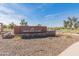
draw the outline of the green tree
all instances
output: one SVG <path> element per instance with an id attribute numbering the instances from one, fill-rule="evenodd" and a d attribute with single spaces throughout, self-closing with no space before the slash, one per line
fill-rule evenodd
<path id="1" fill-rule="evenodd" d="M 7 25 L 3 25 L 3 28 L 7 28 Z"/>
<path id="2" fill-rule="evenodd" d="M 8 27 L 8 28 L 13 29 L 15 25 L 13 22 L 9 24 Z"/>
<path id="3" fill-rule="evenodd" d="M 41 24 L 36 25 L 39 26 L 41 26 Z"/>
<path id="4" fill-rule="evenodd" d="M 68 18 L 68 22 L 67 20 L 68 24 L 67 23 L 68 28 L 70 28 L 71 29 L 73 25 L 73 19 L 69 17 Z"/>
<path id="5" fill-rule="evenodd" d="M 68 17 L 68 18 L 67 22 L 65 19 L 64 22 L 64 27 L 67 28 L 74 29 L 79 27 L 79 21 L 77 19 L 79 18 L 73 17 Z"/>
<path id="6" fill-rule="evenodd" d="M 26 23 L 25 19 L 22 19 L 20 23 L 20 25 L 25 26 L 27 26 L 27 21 Z"/>
<path id="7" fill-rule="evenodd" d="M 69 22 L 64 20 L 64 27 L 67 28 L 68 28 L 68 26 Z"/>
<path id="8" fill-rule="evenodd" d="M 74 26 L 76 27 L 74 28 L 79 28 L 79 21 L 77 21 Z"/>

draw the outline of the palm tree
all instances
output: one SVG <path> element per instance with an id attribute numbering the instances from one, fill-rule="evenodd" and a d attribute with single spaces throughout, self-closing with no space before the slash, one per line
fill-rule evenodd
<path id="1" fill-rule="evenodd" d="M 64 27 L 66 28 L 70 28 L 70 26 L 71 26 L 69 21 L 64 20 Z"/>
<path id="2" fill-rule="evenodd" d="M 79 26 L 79 21 L 77 21 L 74 26 L 76 28 L 78 28 Z"/>
<path id="3" fill-rule="evenodd" d="M 78 28 L 79 24 L 79 21 L 77 19 L 79 18 L 73 17 L 72 18 L 70 17 L 69 16 L 67 21 L 64 20 L 64 27 L 67 28 L 73 29 Z"/>
<path id="4" fill-rule="evenodd" d="M 68 24 L 69 28 L 72 28 L 73 22 L 72 18 L 68 17 Z"/>
<path id="5" fill-rule="evenodd" d="M 64 20 L 64 27 L 67 28 L 67 21 Z"/>
<path id="6" fill-rule="evenodd" d="M 22 26 L 27 26 L 27 21 L 26 23 L 25 19 L 22 19 L 20 23 Z"/>
<path id="7" fill-rule="evenodd" d="M 73 20 L 73 24 L 72 28 L 75 28 L 75 25 L 79 24 L 77 23 L 77 21 L 78 23 L 77 18 L 73 17 L 72 20 Z"/>

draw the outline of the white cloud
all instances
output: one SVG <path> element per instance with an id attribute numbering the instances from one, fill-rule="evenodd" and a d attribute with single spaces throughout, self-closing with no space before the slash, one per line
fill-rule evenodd
<path id="1" fill-rule="evenodd" d="M 6 3 L 5 5 L 3 4 L 1 5 L 0 6 L 0 13 L 7 14 L 14 14 L 15 12 L 15 11 L 7 7 L 5 7 Z"/>
<path id="2" fill-rule="evenodd" d="M 1 15 L 0 18 L 0 22 L 5 23 L 3 24 L 8 24 L 12 22 L 13 22 L 18 25 L 21 19 L 25 19 L 28 18 L 23 15 L 15 14 L 11 15 Z"/>
<path id="3" fill-rule="evenodd" d="M 46 21 L 44 23 L 47 25 L 51 26 L 52 25 L 53 27 L 56 26 L 54 27 L 59 26 L 63 26 L 63 20 L 67 20 L 68 17 L 73 17 L 74 16 L 78 18 L 79 21 L 79 12 L 78 14 L 79 10 L 74 10 L 74 12 L 72 11 L 67 11 L 63 12 L 63 11 L 58 13 L 52 14 L 48 14 L 44 16 L 42 20 Z M 54 20 L 55 20 L 55 21 L 54 22 Z M 50 24 L 49 25 L 49 23 L 50 23 Z"/>
<path id="4" fill-rule="evenodd" d="M 25 7 L 21 4 L 11 4 L 11 6 L 12 6 L 17 10 L 24 12 L 27 14 L 28 14 L 32 13 L 33 9 Z"/>
<path id="5" fill-rule="evenodd" d="M 8 6 L 11 4 L 0 4 L 0 22 L 6 24 L 10 24 L 8 23 L 14 22 L 15 24 L 19 24 L 21 18 L 22 19 L 27 19 L 27 17 L 22 14 L 17 14 L 15 10 L 12 9 L 7 7 Z M 13 7 L 18 8 L 16 6 Z"/>
<path id="6" fill-rule="evenodd" d="M 0 7 L 0 12 L 6 14 L 13 14 L 14 12 L 14 11 L 4 7 Z"/>

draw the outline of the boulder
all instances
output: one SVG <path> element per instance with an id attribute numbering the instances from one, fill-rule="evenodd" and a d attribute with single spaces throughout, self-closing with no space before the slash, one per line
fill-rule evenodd
<path id="1" fill-rule="evenodd" d="M 8 32 L 4 34 L 3 34 L 2 38 L 3 36 L 3 39 L 9 39 L 14 37 L 14 34 L 12 32 Z"/>

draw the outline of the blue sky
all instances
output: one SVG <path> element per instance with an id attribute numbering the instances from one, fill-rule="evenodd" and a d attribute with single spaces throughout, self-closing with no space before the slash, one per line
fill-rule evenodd
<path id="1" fill-rule="evenodd" d="M 63 20 L 67 20 L 67 19 L 68 16 L 73 17 L 74 16 L 79 18 L 79 4 L 75 3 L 25 3 L 27 4 L 23 3 L 24 4 L 18 3 L 16 4 L 12 3 L 14 4 L 10 3 L 12 4 L 0 4 L 0 22 L 4 23 L 5 24 L 9 24 L 9 23 L 13 22 L 18 25 L 19 25 L 20 20 L 22 19 L 26 19 L 26 20 L 28 23 L 28 25 L 35 25 L 40 24 L 45 26 L 54 27 L 58 27 L 63 26 Z"/>

